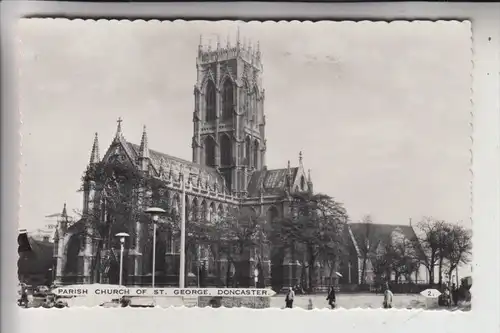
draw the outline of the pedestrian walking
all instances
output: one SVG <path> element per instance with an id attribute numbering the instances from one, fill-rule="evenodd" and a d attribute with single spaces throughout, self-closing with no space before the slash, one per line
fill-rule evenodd
<path id="1" fill-rule="evenodd" d="M 21 294 L 20 305 L 23 307 L 28 308 L 29 306 L 28 292 L 27 288 L 23 286 L 21 290 Z"/>
<path id="2" fill-rule="evenodd" d="M 451 294 L 452 300 L 453 305 L 456 306 L 458 302 L 457 297 L 458 299 L 458 290 L 455 283 L 453 283 L 452 286 Z"/>
<path id="3" fill-rule="evenodd" d="M 292 308 L 293 306 L 294 299 L 295 295 L 295 292 L 294 292 L 292 287 L 290 287 L 287 293 L 285 298 L 286 308 Z"/>
<path id="4" fill-rule="evenodd" d="M 335 289 L 332 285 L 329 289 L 329 291 L 327 297 L 328 304 L 330 305 L 331 309 L 334 309 L 336 305 L 336 300 Z"/>
<path id="5" fill-rule="evenodd" d="M 308 310 L 313 310 L 314 308 L 313 303 L 311 298 L 309 298 L 308 303 Z"/>
<path id="6" fill-rule="evenodd" d="M 393 294 L 389 287 L 389 285 L 387 282 L 385 285 L 384 297 L 383 306 L 384 309 L 388 309 L 392 308 Z"/>

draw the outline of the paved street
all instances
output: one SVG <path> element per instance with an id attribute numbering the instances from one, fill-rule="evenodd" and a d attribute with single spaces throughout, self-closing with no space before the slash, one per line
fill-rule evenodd
<path id="1" fill-rule="evenodd" d="M 367 294 L 337 294 L 337 307 L 349 309 L 356 308 L 382 308 L 383 295 Z M 417 294 L 412 294 L 408 295 L 404 294 L 398 295 L 394 295 L 393 304 L 393 308 L 425 308 L 425 299 L 421 296 Z M 326 300 L 326 295 L 307 295 L 305 296 L 296 296 L 294 303 L 294 307 L 298 307 L 307 309 L 309 300 L 311 298 L 314 308 L 329 308 L 328 304 Z M 285 304 L 285 295 L 277 295 L 271 298 L 271 307 L 280 308 L 284 308 Z"/>

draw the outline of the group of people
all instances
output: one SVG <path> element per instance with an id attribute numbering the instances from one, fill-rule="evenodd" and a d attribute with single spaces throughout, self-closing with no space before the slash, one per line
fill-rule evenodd
<path id="1" fill-rule="evenodd" d="M 295 297 L 295 293 L 294 288 L 290 287 L 285 297 L 285 308 L 293 308 L 293 304 Z M 328 301 L 329 306 L 333 309 L 335 308 L 336 304 L 336 297 L 335 290 L 333 286 L 332 285 L 329 289 L 326 300 Z"/>
<path id="2" fill-rule="evenodd" d="M 384 293 L 383 308 L 388 309 L 392 308 L 393 294 L 389 287 L 389 283 L 385 283 Z M 336 306 L 336 297 L 335 288 L 330 285 L 326 299 L 331 309 L 334 309 Z M 285 308 L 293 308 L 293 304 L 295 297 L 295 293 L 294 288 L 290 287 L 287 292 L 285 299 Z"/>
<path id="3" fill-rule="evenodd" d="M 442 294 L 439 299 L 439 305 L 444 306 L 457 306 L 460 301 L 470 302 L 471 296 L 468 286 L 463 282 L 458 289 L 454 282 L 451 287 L 446 284 L 443 287 Z"/>
<path id="4" fill-rule="evenodd" d="M 34 306 L 40 306 L 46 308 L 63 308 L 68 306 L 67 303 L 55 295 L 51 293 L 45 293 L 43 297 L 43 302 Z M 20 296 L 18 300 L 18 305 L 24 308 L 28 308 L 34 304 L 30 304 L 28 287 L 21 285 Z"/>

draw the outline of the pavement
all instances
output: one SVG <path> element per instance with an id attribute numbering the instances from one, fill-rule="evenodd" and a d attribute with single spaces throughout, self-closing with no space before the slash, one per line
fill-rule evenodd
<path id="1" fill-rule="evenodd" d="M 353 309 L 354 308 L 364 308 L 373 309 L 382 308 L 383 295 L 369 294 L 336 294 L 336 304 L 337 308 Z M 426 309 L 426 302 L 425 298 L 417 294 L 397 294 L 393 296 L 393 308 L 397 308 Z M 326 299 L 326 295 L 296 295 L 293 306 L 305 309 L 308 309 L 309 300 L 311 300 L 314 308 L 330 308 Z M 285 308 L 285 295 L 276 295 L 271 298 L 271 308 Z"/>

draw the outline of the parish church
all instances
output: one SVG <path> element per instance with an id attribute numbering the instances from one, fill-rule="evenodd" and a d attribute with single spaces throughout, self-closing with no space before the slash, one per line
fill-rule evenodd
<path id="1" fill-rule="evenodd" d="M 120 160 L 132 164 L 137 170 L 161 181 L 167 190 L 161 194 L 173 210 L 184 209 L 199 212 L 208 221 L 232 208 L 246 209 L 269 221 L 289 213 L 290 194 L 300 191 L 314 191 L 310 173 L 304 168 L 301 151 L 294 162 L 277 169 L 269 168 L 266 163 L 267 142 L 266 137 L 266 119 L 264 110 L 265 94 L 262 82 L 263 65 L 259 43 L 255 46 L 242 44 L 238 36 L 236 43 L 223 46 L 218 42 L 215 47 L 204 45 L 201 39 L 197 51 L 196 63 L 197 79 L 194 85 L 194 100 L 192 150 L 192 161 L 187 161 L 150 148 L 159 144 L 149 141 L 146 126 L 142 133 L 137 133 L 137 141 L 129 140 L 129 134 L 124 131 L 125 124 L 119 118 L 114 139 L 105 153 L 100 155 L 98 137 L 96 133 L 88 166 Z M 96 240 L 88 235 L 82 236 L 80 232 L 86 222 L 84 218 L 69 224 L 65 208 L 58 225 L 54 243 L 54 256 L 56 260 L 56 282 L 62 284 L 89 283 L 118 283 L 120 245 L 96 252 Z M 128 239 L 125 245 L 124 266 L 124 285 L 149 285 L 153 273 L 158 286 L 177 285 L 179 273 L 179 235 L 172 231 L 157 235 L 156 272 L 152 272 L 152 251 L 149 230 L 143 221 L 130 221 L 135 231 L 133 239 Z M 268 251 L 258 259 L 251 251 L 246 268 L 249 284 L 254 280 L 255 268 L 259 266 L 260 277 L 266 286 L 280 284 L 285 286 L 297 283 L 298 264 L 287 256 L 273 264 Z M 228 276 L 216 272 L 231 271 L 227 260 L 223 258 L 215 260 L 209 250 L 196 253 L 188 253 L 186 267 L 187 285 L 195 285 L 199 274 L 198 268 L 201 262 L 206 271 L 205 279 L 209 285 L 227 285 Z M 92 210 L 103 206 L 102 198 L 92 179 L 83 180 L 83 216 L 90 214 Z M 107 258 L 104 272 L 98 276 L 93 273 L 93 264 L 103 258 Z M 181 204 L 181 181 L 185 184 L 186 202 Z"/>

